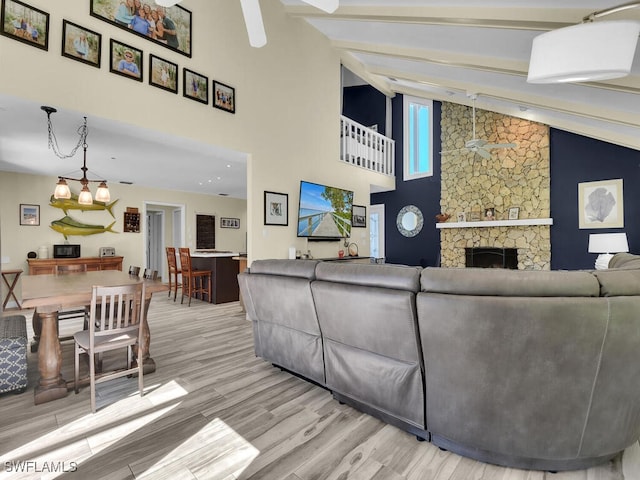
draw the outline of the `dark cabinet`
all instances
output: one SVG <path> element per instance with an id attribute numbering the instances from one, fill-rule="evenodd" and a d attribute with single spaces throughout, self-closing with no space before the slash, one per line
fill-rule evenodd
<path id="1" fill-rule="evenodd" d="M 199 270 L 210 270 L 212 273 L 212 294 L 211 303 L 217 304 L 230 302 L 239 300 L 239 288 L 237 278 L 239 271 L 239 262 L 230 256 L 226 257 L 202 257 L 192 256 L 192 268 Z"/>

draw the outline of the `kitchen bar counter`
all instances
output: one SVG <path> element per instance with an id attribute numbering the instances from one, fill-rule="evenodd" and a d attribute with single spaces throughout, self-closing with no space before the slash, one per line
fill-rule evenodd
<path id="1" fill-rule="evenodd" d="M 202 251 L 194 251 L 191 254 L 193 268 L 199 270 L 210 270 L 212 273 L 212 297 L 210 300 L 213 304 L 225 303 L 239 300 L 239 290 L 237 278 L 239 271 L 239 262 L 232 258 L 239 256 L 238 252 Z"/>

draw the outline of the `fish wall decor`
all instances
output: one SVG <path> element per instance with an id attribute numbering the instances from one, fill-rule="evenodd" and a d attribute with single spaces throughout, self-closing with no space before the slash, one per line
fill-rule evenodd
<path id="1" fill-rule="evenodd" d="M 83 205 L 78 203 L 78 195 L 72 193 L 70 199 L 56 199 L 53 194 L 50 198 L 50 206 L 62 209 L 67 216 L 69 210 L 94 211 L 98 211 L 107 210 L 114 219 L 115 217 L 111 208 L 118 202 L 118 198 L 109 204 L 103 202 L 95 201 L 95 199 L 91 205 Z"/>
<path id="2" fill-rule="evenodd" d="M 69 216 L 66 216 L 59 220 L 52 221 L 50 227 L 55 231 L 64 235 L 66 240 L 69 235 L 80 236 L 92 235 L 106 232 L 117 233 L 112 228 L 115 223 L 115 221 L 106 227 L 102 225 L 97 225 L 85 224 L 78 222 Z"/>

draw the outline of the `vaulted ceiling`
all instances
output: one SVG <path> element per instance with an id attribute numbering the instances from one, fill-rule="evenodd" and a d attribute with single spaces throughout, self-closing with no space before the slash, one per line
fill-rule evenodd
<path id="1" fill-rule="evenodd" d="M 388 95 L 399 93 L 470 105 L 469 93 L 478 93 L 477 107 L 541 122 L 555 127 L 640 150 L 640 48 L 636 52 L 631 76 L 599 83 L 541 85 L 527 84 L 526 79 L 533 38 L 541 33 L 579 23 L 589 14 L 618 5 L 618 1 L 573 0 L 340 0 L 340 7 L 331 15 L 296 0 L 282 0 L 288 14 L 303 19 L 330 39 L 332 46 L 339 50 L 343 65 L 366 82 Z M 640 19 L 640 7 L 611 15 L 603 19 Z"/>

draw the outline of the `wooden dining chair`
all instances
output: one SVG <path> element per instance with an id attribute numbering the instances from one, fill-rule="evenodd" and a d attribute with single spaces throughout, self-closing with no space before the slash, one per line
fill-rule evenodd
<path id="1" fill-rule="evenodd" d="M 62 309 L 58 311 L 58 332 L 60 332 L 59 323 L 61 321 L 82 318 L 84 322 L 83 325 L 86 330 L 89 316 L 89 305 L 78 308 L 80 307 Z M 77 274 L 87 272 L 87 264 L 73 264 L 69 265 L 54 265 L 54 271 L 56 275 L 64 275 Z M 59 341 L 71 340 L 74 336 L 68 335 L 66 336 L 59 336 Z"/>
<path id="2" fill-rule="evenodd" d="M 157 270 L 149 269 L 145 268 L 143 275 L 143 278 L 146 279 L 152 280 L 156 280 L 158 276 L 158 274 Z"/>
<path id="3" fill-rule="evenodd" d="M 177 290 L 181 285 L 178 281 L 178 275 L 181 275 L 181 269 L 177 267 L 176 253 L 176 249 L 173 247 L 166 247 L 166 250 L 168 266 L 169 288 L 168 297 L 170 297 L 173 290 L 174 300 L 175 301 L 177 297 Z"/>
<path id="4" fill-rule="evenodd" d="M 210 303 L 212 292 L 212 272 L 209 270 L 193 270 L 189 248 L 180 248 L 179 251 L 182 275 L 182 293 L 181 302 L 182 304 L 186 294 L 189 299 L 188 305 L 190 306 L 191 300 L 194 295 L 200 295 L 200 299 L 204 301 L 204 295 L 207 295 L 207 299 Z"/>
<path id="5" fill-rule="evenodd" d="M 96 384 L 109 380 L 137 373 L 140 396 L 144 394 L 143 375 L 143 361 L 144 355 L 143 326 L 146 309 L 145 304 L 146 292 L 144 281 L 135 284 L 105 287 L 101 286 L 93 286 L 90 313 L 89 329 L 77 332 L 74 336 L 75 343 L 74 388 L 75 393 L 79 393 L 79 371 L 80 355 L 87 353 L 89 360 L 89 371 L 91 395 L 91 409 L 95 414 L 96 408 Z M 102 372 L 100 376 L 96 376 L 97 368 L 96 361 L 98 356 L 105 352 L 125 348 L 127 352 L 127 364 L 125 368 L 110 372 Z M 141 360 L 134 363 L 135 357 Z"/>
<path id="6" fill-rule="evenodd" d="M 129 267 L 129 275 L 139 276 L 140 271 L 140 267 L 138 266 L 133 266 L 133 265 Z"/>

